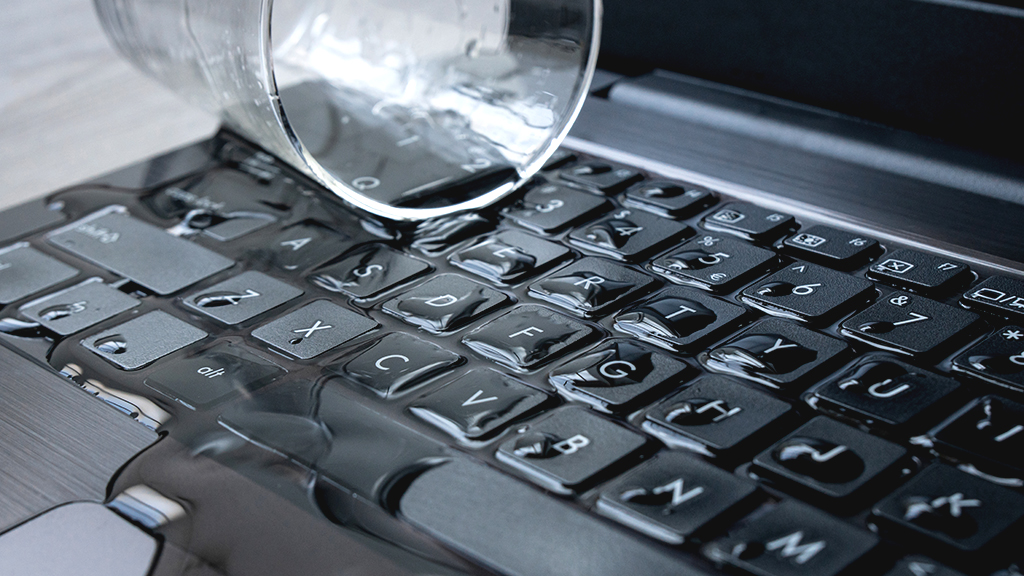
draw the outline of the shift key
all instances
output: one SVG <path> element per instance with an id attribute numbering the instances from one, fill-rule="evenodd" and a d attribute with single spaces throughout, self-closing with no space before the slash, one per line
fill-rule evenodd
<path id="1" fill-rule="evenodd" d="M 162 229 L 132 217 L 125 213 L 108 209 L 86 217 L 50 234 L 47 240 L 53 245 L 126 278 L 160 295 L 169 295 L 232 266 L 233 261 L 207 249 L 170 234 Z"/>

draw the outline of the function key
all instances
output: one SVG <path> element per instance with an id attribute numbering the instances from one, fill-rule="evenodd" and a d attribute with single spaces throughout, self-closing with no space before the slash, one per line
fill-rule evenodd
<path id="1" fill-rule="evenodd" d="M 880 247 L 876 240 L 819 224 L 787 238 L 783 243 L 783 249 L 797 257 L 828 266 L 843 269 L 855 268 L 879 251 Z"/>
<path id="2" fill-rule="evenodd" d="M 614 340 L 558 367 L 549 374 L 548 382 L 570 400 L 582 401 L 604 411 L 622 412 L 644 402 L 653 395 L 659 394 L 664 388 L 677 386 L 688 379 L 689 366 L 662 354 L 648 350 L 628 340 Z"/>
<path id="3" fill-rule="evenodd" d="M 623 190 L 632 184 L 642 179 L 642 175 L 635 170 L 625 167 L 601 161 L 594 160 L 575 164 L 561 171 L 559 176 L 567 181 L 598 189 L 606 194 L 614 194 Z"/>
<path id="4" fill-rule="evenodd" d="M 1024 328 L 1017 326 L 1007 326 L 971 348 L 954 360 L 953 369 L 964 372 L 993 383 L 1018 389 L 1024 389 Z"/>
<path id="5" fill-rule="evenodd" d="M 848 346 L 843 341 L 779 319 L 770 318 L 759 321 L 742 333 L 713 350 L 700 354 L 700 360 L 710 371 L 734 375 L 760 383 L 771 388 L 793 391 L 802 382 L 812 377 L 814 373 L 824 370 L 841 355 L 848 351 Z"/>
<path id="6" fill-rule="evenodd" d="M 387 246 L 376 244 L 371 244 L 354 250 L 338 262 L 320 269 L 310 277 L 310 281 L 323 289 L 347 294 L 356 298 L 371 298 L 425 274 L 432 269 L 430 265 Z"/>
<path id="7" fill-rule="evenodd" d="M 455 274 L 446 274 L 437 276 L 384 304 L 383 310 L 413 325 L 435 334 L 459 330 L 481 317 L 505 305 L 510 299 L 503 293 Z"/>
<path id="8" fill-rule="evenodd" d="M 259 251 L 267 255 L 275 267 L 288 271 L 306 270 L 327 262 L 350 247 L 350 238 L 313 221 L 305 221 L 284 230 Z"/>
<path id="9" fill-rule="evenodd" d="M 1019 322 L 1024 320 L 1024 280 L 1001 276 L 993 276 L 969 291 L 963 296 L 962 301 L 966 306 Z"/>
<path id="10" fill-rule="evenodd" d="M 949 306 L 923 297 L 906 293 L 894 292 L 872 306 L 842 323 L 841 330 L 843 334 L 883 349 L 909 355 L 920 355 L 929 354 L 958 345 L 963 338 L 978 323 L 978 316 L 971 312 Z"/>
<path id="11" fill-rule="evenodd" d="M 184 298 L 184 302 L 188 307 L 228 325 L 239 324 L 296 298 L 303 294 L 302 290 L 258 272 L 249 271 Z"/>
<path id="12" fill-rule="evenodd" d="M 667 181 L 649 181 L 634 185 L 626 193 L 624 204 L 628 206 L 651 212 L 660 216 L 679 219 L 690 217 L 713 205 L 716 201 L 714 194 L 703 188 L 677 182 Z"/>
<path id="13" fill-rule="evenodd" d="M 534 297 L 588 317 L 599 316 L 614 308 L 621 308 L 624 303 L 651 292 L 657 282 L 650 276 L 599 258 L 588 257 L 580 260 L 531 285 L 528 293 Z"/>
<path id="14" fill-rule="evenodd" d="M 694 443 L 701 447 L 698 452 L 718 455 L 751 444 L 765 445 L 761 438 L 778 438 L 768 433 L 793 410 L 789 404 L 768 394 L 751 388 L 727 377 L 710 375 L 701 378 L 648 411 L 642 426 L 644 430 L 657 436 L 669 446 L 693 449 Z"/>
<path id="15" fill-rule="evenodd" d="M 23 316 L 39 323 L 61 336 L 65 336 L 88 328 L 138 306 L 140 301 L 96 279 L 34 302 L 31 306 L 22 308 L 20 312 Z"/>
<path id="16" fill-rule="evenodd" d="M 870 267 L 867 274 L 870 279 L 913 292 L 925 294 L 933 294 L 951 291 L 970 282 L 973 276 L 967 265 L 941 257 L 906 249 L 901 249 L 888 254 Z"/>
<path id="17" fill-rule="evenodd" d="M 164 365 L 146 379 L 145 384 L 149 387 L 193 410 L 208 407 L 235 393 L 250 393 L 273 381 L 284 373 L 283 369 L 235 344 L 223 343 L 190 358 L 179 359 Z"/>
<path id="18" fill-rule="evenodd" d="M 753 461 L 753 470 L 774 478 L 804 499 L 826 501 L 834 505 L 842 504 L 848 509 L 855 503 L 849 499 L 859 496 L 868 488 L 892 473 L 906 455 L 906 449 L 825 417 L 821 416 L 812 420 L 757 456 Z"/>
<path id="19" fill-rule="evenodd" d="M 475 351 L 499 363 L 521 370 L 530 370 L 582 344 L 594 335 L 594 329 L 569 317 L 535 305 L 525 305 L 516 308 L 470 333 L 461 341 Z"/>
<path id="20" fill-rule="evenodd" d="M 873 514 L 895 531 L 925 538 L 934 554 L 953 557 L 952 552 L 970 553 L 996 549 L 989 546 L 1002 534 L 1009 535 L 1008 529 L 1018 523 L 1024 515 L 1024 498 L 1015 492 L 943 464 L 933 464 L 874 507 Z M 993 560 L 994 555 L 987 555 L 986 559 Z"/>
<path id="21" fill-rule="evenodd" d="M 385 336 L 343 364 L 333 365 L 329 369 L 350 381 L 365 387 L 382 397 L 388 398 L 406 391 L 453 368 L 462 362 L 463 358 L 434 344 L 404 333 L 392 333 Z"/>
<path id="22" fill-rule="evenodd" d="M 875 535 L 859 529 L 804 504 L 794 501 L 785 501 L 766 513 L 753 516 L 723 539 L 711 543 L 704 548 L 704 554 L 717 563 L 726 564 L 760 576 L 836 576 L 860 561 L 877 546 L 879 540 Z"/>
<path id="23" fill-rule="evenodd" d="M 512 423 L 520 420 L 536 412 L 552 399 L 549 395 L 519 380 L 492 370 L 472 370 L 452 382 L 415 402 L 409 409 L 411 413 L 459 439 L 466 441 L 476 441 L 491 437 Z"/>
<path id="24" fill-rule="evenodd" d="M 828 322 L 848 312 L 853 308 L 874 298 L 877 293 L 871 282 L 813 264 L 797 262 L 745 289 L 741 296 L 743 301 L 769 314 L 811 323 L 821 323 Z"/>
<path id="25" fill-rule="evenodd" d="M 889 572 L 884 576 L 966 576 L 962 573 L 951 569 L 923 556 L 912 556 L 903 559 Z"/>
<path id="26" fill-rule="evenodd" d="M 774 252 L 753 246 L 742 241 L 708 235 L 704 235 L 689 241 L 675 251 L 654 261 L 651 268 L 677 283 L 690 285 L 719 294 L 730 292 L 742 285 L 767 272 L 777 264 L 779 259 Z"/>
<path id="27" fill-rule="evenodd" d="M 585 249 L 616 259 L 630 262 L 645 258 L 669 247 L 694 234 L 693 229 L 686 225 L 647 213 L 630 210 L 622 210 L 617 213 L 573 231 L 569 238 L 570 242 Z"/>
<path id="28" fill-rule="evenodd" d="M 1007 471 L 1018 476 L 1024 469 L 1024 405 L 993 395 L 989 395 L 973 401 L 937 427 L 930 434 L 939 450 L 945 449 L 964 459 L 980 464 L 995 464 L 1001 473 Z"/>
<path id="29" fill-rule="evenodd" d="M 603 490 L 596 506 L 597 512 L 664 542 L 676 545 L 681 544 L 692 535 L 705 531 L 711 526 L 720 526 L 734 519 L 751 505 L 757 492 L 756 485 L 683 453 L 666 451 L 660 453 Z"/>
<path id="30" fill-rule="evenodd" d="M 580 407 L 566 407 L 557 410 L 539 420 L 520 429 L 517 435 L 502 444 L 495 455 L 499 460 L 521 471 L 531 480 L 547 489 L 560 494 L 568 494 L 582 489 L 591 484 L 607 470 L 637 454 L 647 444 L 644 437 L 598 416 Z"/>
<path id="31" fill-rule="evenodd" d="M 854 417 L 869 424 L 877 423 L 890 426 L 902 426 L 920 421 L 922 416 L 932 413 L 959 388 L 959 384 L 953 380 L 912 366 L 883 354 L 871 354 L 860 359 L 838 374 L 813 389 L 810 401 L 816 406 Z"/>
<path id="32" fill-rule="evenodd" d="M 793 230 L 796 226 L 795 219 L 790 215 L 773 211 L 748 203 L 731 203 L 723 206 L 703 219 L 702 225 L 707 230 L 736 235 L 747 240 L 762 242 L 769 241 Z"/>
<path id="33" fill-rule="evenodd" d="M 11 246 L 0 250 L 0 305 L 6 305 L 54 286 L 79 274 L 78 270 L 38 251 L 23 243 Z"/>
<path id="34" fill-rule="evenodd" d="M 449 259 L 453 265 L 497 283 L 513 284 L 544 271 L 571 255 L 569 250 L 557 244 L 518 231 L 506 231 L 486 239 L 454 254 Z"/>
<path id="35" fill-rule="evenodd" d="M 124 370 L 136 370 L 154 362 L 159 359 L 207 337 L 207 333 L 158 309 L 143 315 L 86 339 L 82 343 L 86 348 Z"/>
<path id="36" fill-rule="evenodd" d="M 642 304 L 631 308 L 615 317 L 615 329 L 669 350 L 679 352 L 696 350 L 704 347 L 707 342 L 715 340 L 736 329 L 746 311 L 741 307 L 688 288 L 670 287 L 654 296 Z"/>
<path id="37" fill-rule="evenodd" d="M 420 223 L 414 232 L 411 247 L 427 255 L 433 256 L 445 251 L 461 241 L 493 229 L 493 222 L 487 218 L 477 213 L 466 213 L 432 219 Z"/>
<path id="38" fill-rule="evenodd" d="M 48 237 L 49 243 L 78 257 L 96 264 L 136 283 L 160 295 L 169 295 L 233 266 L 233 261 L 198 245 L 170 234 L 164 230 L 120 212 L 108 209 L 89 216 L 73 224 L 51 233 Z"/>
<path id="39" fill-rule="evenodd" d="M 594 218 L 610 209 L 612 204 L 606 199 L 587 192 L 555 184 L 547 184 L 532 189 L 514 205 L 505 211 L 505 215 L 521 226 L 543 233 L 554 233 L 581 222 Z"/>
<path id="40" fill-rule="evenodd" d="M 318 300 L 254 330 L 251 336 L 301 359 L 311 359 L 347 342 L 377 327 L 377 322 L 325 300 Z"/>

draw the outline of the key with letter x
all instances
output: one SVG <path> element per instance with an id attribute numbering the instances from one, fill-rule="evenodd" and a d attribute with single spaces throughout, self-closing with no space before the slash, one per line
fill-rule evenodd
<path id="1" fill-rule="evenodd" d="M 356 313 L 324 300 L 320 300 L 311 303 L 279 319 L 262 326 L 253 331 L 252 336 L 301 359 L 309 359 L 324 353 L 376 327 L 377 323 Z"/>

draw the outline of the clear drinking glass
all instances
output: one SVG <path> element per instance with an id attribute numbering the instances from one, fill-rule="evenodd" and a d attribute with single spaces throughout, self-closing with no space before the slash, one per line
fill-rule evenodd
<path id="1" fill-rule="evenodd" d="M 537 172 L 568 131 L 586 96 L 596 62 L 600 31 L 601 0 L 94 0 L 102 23 L 115 44 L 135 65 L 199 106 L 221 113 L 224 124 L 318 180 L 347 203 L 381 216 L 397 220 L 418 220 L 488 205 L 516 188 Z"/>

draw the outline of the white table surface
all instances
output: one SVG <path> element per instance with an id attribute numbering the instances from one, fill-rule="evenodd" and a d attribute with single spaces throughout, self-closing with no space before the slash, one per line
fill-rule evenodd
<path id="1" fill-rule="evenodd" d="M 186 103 L 121 59 L 104 35 L 90 0 L 0 0 L 0 209 L 104 173 L 200 139 L 213 133 L 218 125 L 215 117 Z"/>

